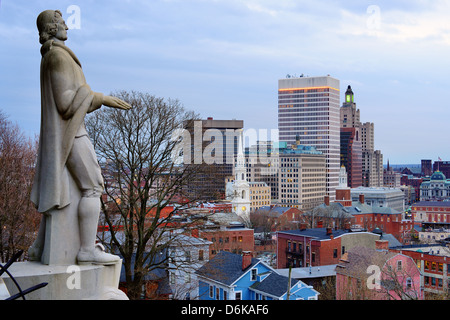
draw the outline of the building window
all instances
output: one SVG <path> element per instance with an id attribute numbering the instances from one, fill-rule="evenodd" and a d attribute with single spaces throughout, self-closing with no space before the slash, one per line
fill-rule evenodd
<path id="1" fill-rule="evenodd" d="M 235 300 L 241 300 L 242 298 L 242 293 L 243 292 L 239 291 L 235 293 Z"/>
<path id="2" fill-rule="evenodd" d="M 204 259 L 204 250 L 199 250 L 198 255 L 198 259 L 199 261 L 203 261 Z"/>
<path id="3" fill-rule="evenodd" d="M 397 271 L 401 271 L 402 269 L 402 261 L 397 261 Z"/>
<path id="4" fill-rule="evenodd" d="M 253 281 L 256 281 L 257 279 L 257 269 L 252 269 L 251 272 L 251 279 L 249 280 Z"/>
<path id="5" fill-rule="evenodd" d="M 190 262 L 191 260 L 191 255 L 190 251 L 186 251 L 185 254 L 185 260 L 186 262 Z"/>
<path id="6" fill-rule="evenodd" d="M 212 298 L 213 298 L 214 293 L 214 289 L 212 285 L 210 285 L 209 288 L 209 297 Z"/>
<path id="7" fill-rule="evenodd" d="M 337 249 L 333 249 L 333 258 L 337 258 L 338 254 L 337 255 L 338 250 Z"/>
<path id="8" fill-rule="evenodd" d="M 412 279 L 408 277 L 406 280 L 406 287 L 407 289 L 411 289 L 412 287 Z"/>

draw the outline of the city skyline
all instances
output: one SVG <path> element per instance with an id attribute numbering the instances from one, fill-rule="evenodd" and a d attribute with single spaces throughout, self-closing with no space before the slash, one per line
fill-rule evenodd
<path id="1" fill-rule="evenodd" d="M 186 108 L 197 111 L 203 119 L 244 119 L 244 129 L 277 129 L 277 82 L 288 75 L 331 76 L 340 80 L 340 106 L 344 100 L 345 89 L 351 85 L 355 95 L 355 102 L 361 111 L 361 121 L 375 123 L 375 149 L 382 150 L 385 163 L 398 164 L 420 163 L 421 159 L 450 160 L 450 151 L 443 147 L 450 128 L 445 121 L 450 112 L 445 102 L 447 79 L 445 72 L 449 66 L 450 40 L 449 4 L 444 1 L 435 1 L 431 4 L 420 1 L 319 1 L 227 0 L 205 1 L 198 0 L 122 1 L 46 1 L 37 3 L 21 0 L 1 0 L 0 5 L 0 97 L 0 109 L 28 135 L 39 134 L 40 102 L 39 79 L 40 49 L 35 21 L 38 14 L 45 9 L 60 9 L 70 28 L 67 44 L 83 62 L 86 76 L 94 91 L 107 93 L 122 90 L 144 91 L 162 97 L 179 99 Z"/>

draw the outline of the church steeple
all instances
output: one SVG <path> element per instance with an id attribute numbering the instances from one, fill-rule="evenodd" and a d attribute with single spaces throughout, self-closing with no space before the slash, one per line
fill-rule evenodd
<path id="1" fill-rule="evenodd" d="M 246 175 L 246 168 L 245 159 L 243 151 L 244 147 L 243 130 L 239 130 L 238 147 L 238 153 L 236 158 L 235 173 L 235 180 L 232 186 L 233 193 L 232 206 L 232 211 L 242 218 L 245 224 L 249 226 L 250 224 L 250 207 L 251 203 L 250 198 L 250 186 L 247 180 Z"/>
<path id="2" fill-rule="evenodd" d="M 238 144 L 238 152 L 236 160 L 235 171 L 235 177 L 236 181 L 243 181 L 247 182 L 246 176 L 246 172 L 245 159 L 243 151 L 243 135 L 241 129 L 239 133 Z"/>

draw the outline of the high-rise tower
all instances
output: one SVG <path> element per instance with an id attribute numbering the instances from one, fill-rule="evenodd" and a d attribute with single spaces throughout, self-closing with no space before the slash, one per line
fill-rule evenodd
<path id="1" fill-rule="evenodd" d="M 374 150 L 374 123 L 369 122 L 361 123 L 360 118 L 360 110 L 357 109 L 352 88 L 348 85 L 345 95 L 345 100 L 340 109 L 341 143 L 341 165 L 345 165 L 348 175 L 348 182 L 350 187 L 354 188 L 359 186 L 374 187 L 379 187 L 383 186 L 383 157 L 380 150 Z"/>
<path id="2" fill-rule="evenodd" d="M 301 144 L 313 146 L 319 151 L 326 155 L 326 193 L 330 196 L 330 200 L 335 200 L 335 190 L 338 186 L 339 182 L 340 159 L 340 80 L 327 76 L 319 77 L 304 77 L 280 79 L 278 91 L 278 118 L 279 140 L 286 142 L 290 145 L 295 143 L 297 135 L 299 136 Z"/>

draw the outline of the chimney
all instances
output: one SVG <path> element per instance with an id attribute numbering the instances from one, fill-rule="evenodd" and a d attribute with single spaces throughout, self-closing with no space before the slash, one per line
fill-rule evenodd
<path id="1" fill-rule="evenodd" d="M 191 236 L 197 238 L 199 238 L 199 230 L 197 227 L 195 230 L 194 228 L 191 232 Z"/>
<path id="2" fill-rule="evenodd" d="M 300 226 L 299 229 L 302 230 L 302 231 L 307 229 L 307 223 L 303 222 L 299 224 L 301 225 Z"/>
<path id="3" fill-rule="evenodd" d="M 389 244 L 387 240 L 376 240 L 375 243 L 375 249 L 378 250 L 383 250 L 388 251 L 389 249 Z"/>
<path id="4" fill-rule="evenodd" d="M 330 200 L 329 195 L 326 195 L 324 198 L 324 202 L 326 206 L 329 206 L 330 204 Z"/>
<path id="5" fill-rule="evenodd" d="M 243 251 L 242 256 L 242 270 L 244 270 L 248 268 L 251 264 L 252 260 L 252 252 L 250 251 Z"/>
<path id="6" fill-rule="evenodd" d="M 364 200 L 365 202 L 364 198 L 364 194 L 360 194 L 359 197 L 359 202 L 362 204 L 364 204 Z"/>
<path id="7" fill-rule="evenodd" d="M 332 233 L 332 228 L 331 227 L 327 227 L 326 230 L 326 235 L 331 235 Z"/>

